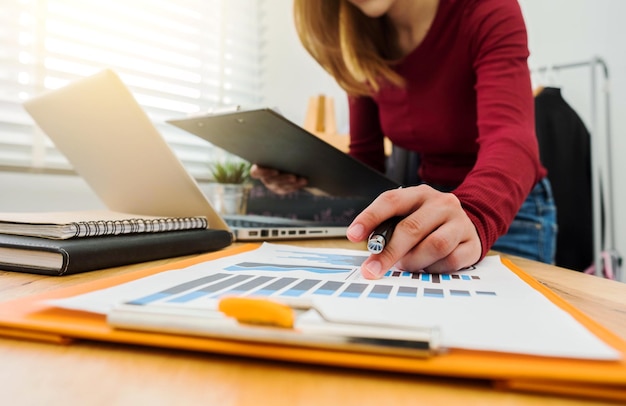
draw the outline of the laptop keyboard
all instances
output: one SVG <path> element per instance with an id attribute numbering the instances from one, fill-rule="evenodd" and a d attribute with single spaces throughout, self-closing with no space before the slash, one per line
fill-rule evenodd
<path id="1" fill-rule="evenodd" d="M 268 221 L 258 221 L 241 218 L 226 218 L 225 221 L 229 227 L 244 228 L 277 227 L 302 227 L 302 224 L 291 224 L 283 222 L 277 222 L 273 223 Z"/>

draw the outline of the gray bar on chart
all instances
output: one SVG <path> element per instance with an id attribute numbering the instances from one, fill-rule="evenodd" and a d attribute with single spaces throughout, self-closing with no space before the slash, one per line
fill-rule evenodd
<path id="1" fill-rule="evenodd" d="M 275 278 L 267 276 L 259 276 L 250 281 L 234 287 L 231 291 L 236 292 L 246 292 L 251 290 L 268 282 Z"/>
<path id="2" fill-rule="evenodd" d="M 343 284 L 342 282 L 330 281 L 328 281 L 313 293 L 316 294 L 327 295 L 331 295 L 335 293 Z"/>
<path id="3" fill-rule="evenodd" d="M 443 290 L 441 289 L 435 289 L 428 288 L 424 289 L 424 296 L 428 297 L 432 297 L 443 298 L 444 296 Z"/>
<path id="4" fill-rule="evenodd" d="M 301 281 L 297 284 L 291 288 L 282 293 L 283 296 L 290 296 L 295 297 L 300 296 L 312 288 L 320 282 L 320 280 L 312 279 L 306 279 Z"/>
<path id="5" fill-rule="evenodd" d="M 297 278 L 288 277 L 284 277 L 277 280 L 269 285 L 262 288 L 254 293 L 257 294 L 266 296 L 272 294 L 281 289 L 293 283 Z"/>
<path id="6" fill-rule="evenodd" d="M 232 286 L 251 278 L 253 275 L 237 275 L 224 281 L 216 283 L 200 289 L 201 292 L 209 293 L 213 293 Z"/>
<path id="7" fill-rule="evenodd" d="M 210 295 L 219 291 L 236 285 L 252 277 L 251 275 L 237 275 L 205 287 L 195 290 L 191 290 L 179 296 L 173 298 L 168 301 L 176 303 L 185 303 L 193 301 L 204 297 Z"/>
<path id="8" fill-rule="evenodd" d="M 162 291 L 162 293 L 175 294 L 190 290 L 193 288 L 205 285 L 212 282 L 222 279 L 231 275 L 222 273 L 218 273 L 180 284 L 167 289 Z"/>
<path id="9" fill-rule="evenodd" d="M 360 283 L 352 283 L 338 296 L 343 297 L 358 298 L 366 288 L 368 284 Z"/>
<path id="10" fill-rule="evenodd" d="M 397 296 L 402 297 L 416 297 L 418 289 L 414 287 L 400 286 L 398 289 Z"/>
<path id="11" fill-rule="evenodd" d="M 183 283 L 161 291 L 127 302 L 128 304 L 141 305 L 145 305 L 160 300 L 168 299 L 170 296 L 174 296 L 180 293 L 189 291 L 193 293 L 188 293 L 183 296 L 191 295 L 202 296 L 202 294 L 196 294 L 193 289 L 224 278 L 230 275 L 227 274 L 222 273 L 220 274 L 215 274 L 204 277 Z"/>
<path id="12" fill-rule="evenodd" d="M 393 287 L 388 285 L 375 285 L 372 289 L 368 295 L 368 297 L 375 298 L 385 299 L 388 298 L 391 291 Z"/>

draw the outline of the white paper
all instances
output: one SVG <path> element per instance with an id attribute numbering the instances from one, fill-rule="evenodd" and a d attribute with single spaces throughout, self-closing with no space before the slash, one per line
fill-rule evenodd
<path id="1" fill-rule="evenodd" d="M 195 265 L 184 269 L 169 271 L 110 288 L 52 302 L 55 306 L 106 314 L 117 304 L 132 301 L 145 306 L 156 305 L 184 309 L 214 309 L 218 299 L 224 295 L 265 296 L 278 300 L 312 300 L 318 309 L 338 320 L 377 324 L 388 324 L 440 328 L 443 347 L 527 354 L 544 356 L 607 360 L 620 359 L 620 354 L 595 336 L 570 315 L 527 284 L 502 264 L 498 256 L 490 256 L 471 269 L 441 275 L 422 273 L 415 275 L 393 269 L 382 279 L 374 281 L 361 278 L 359 265 L 369 254 L 364 251 L 340 249 L 305 248 L 267 243 L 256 250 Z M 219 278 L 214 281 L 198 282 L 202 278 Z M 307 284 L 306 290 L 296 289 Z"/>

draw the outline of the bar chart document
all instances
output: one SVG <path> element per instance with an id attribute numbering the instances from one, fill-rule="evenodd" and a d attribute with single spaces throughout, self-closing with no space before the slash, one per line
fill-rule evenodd
<path id="1" fill-rule="evenodd" d="M 340 249 L 305 248 L 267 243 L 254 250 L 198 264 L 182 269 L 168 271 L 109 288 L 51 302 L 54 306 L 104 314 L 108 314 L 122 304 L 163 310 L 164 317 L 153 322 L 167 330 L 167 323 L 176 323 L 184 328 L 185 316 L 200 312 L 215 312 L 219 299 L 232 296 L 261 297 L 291 303 L 299 301 L 314 303 L 316 308 L 338 320 L 372 326 L 389 325 L 439 329 L 442 347 L 553 357 L 602 360 L 620 359 L 620 353 L 602 341 L 566 312 L 528 284 L 502 263 L 499 256 L 489 256 L 475 266 L 449 274 L 413 273 L 391 268 L 380 280 L 367 280 L 361 276 L 360 265 L 369 254 L 364 251 Z"/>

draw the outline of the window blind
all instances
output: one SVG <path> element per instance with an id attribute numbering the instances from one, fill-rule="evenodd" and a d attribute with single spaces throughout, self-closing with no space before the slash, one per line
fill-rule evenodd
<path id="1" fill-rule="evenodd" d="M 93 74 L 104 68 L 113 68 L 122 78 L 191 174 L 199 178 L 209 177 L 210 163 L 226 155 L 201 139 L 165 124 L 165 120 L 205 111 L 211 108 L 232 105 L 253 106 L 261 103 L 261 63 L 262 23 L 261 0 L 3 0 L 0 6 L 0 165 L 28 168 L 71 169 L 70 164 L 54 147 L 50 140 L 38 130 L 21 105 L 23 101 L 46 90 L 60 87 L 75 79 Z"/>

